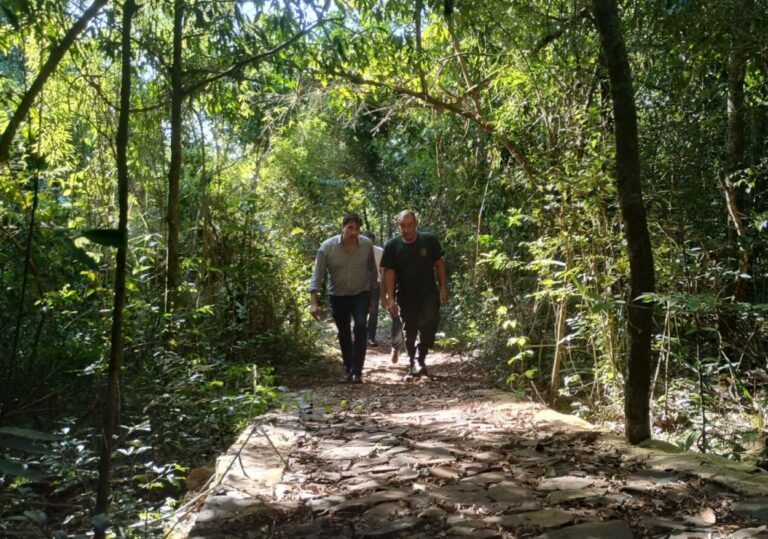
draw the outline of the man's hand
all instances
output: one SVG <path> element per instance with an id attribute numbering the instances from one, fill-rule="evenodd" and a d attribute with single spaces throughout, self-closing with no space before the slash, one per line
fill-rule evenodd
<path id="1" fill-rule="evenodd" d="M 319 305 L 318 294 L 317 290 L 312 290 L 310 293 L 310 312 L 312 316 L 315 320 L 320 320 L 320 312 Z"/>

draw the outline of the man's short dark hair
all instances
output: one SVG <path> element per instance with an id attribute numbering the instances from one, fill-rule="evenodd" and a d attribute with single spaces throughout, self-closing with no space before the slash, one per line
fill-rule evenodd
<path id="1" fill-rule="evenodd" d="M 356 222 L 359 227 L 362 227 L 363 225 L 362 219 L 359 214 L 353 213 L 347 213 L 344 217 L 342 223 L 342 228 L 351 222 Z"/>
<path id="2" fill-rule="evenodd" d="M 375 235 L 373 232 L 369 231 L 365 231 L 361 233 L 361 235 L 371 240 L 372 242 L 375 241 Z"/>

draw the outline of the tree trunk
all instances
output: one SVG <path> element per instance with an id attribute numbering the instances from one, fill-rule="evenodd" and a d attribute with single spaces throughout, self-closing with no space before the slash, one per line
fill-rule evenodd
<path id="1" fill-rule="evenodd" d="M 567 292 L 560 301 L 556 316 L 555 339 L 555 346 L 553 358 L 553 363 L 550 381 L 549 398 L 549 405 L 555 405 L 558 399 L 560 376 L 560 371 L 563 360 L 565 339 L 567 328 L 568 306 L 569 298 Z M 565 267 L 561 273 L 566 276 L 573 266 L 573 253 L 570 244 L 565 244 L 565 256 L 566 260 Z M 561 219 L 558 219 L 560 226 L 564 226 Z"/>
<path id="2" fill-rule="evenodd" d="M 126 294 L 127 227 L 128 201 L 128 173 L 127 156 L 131 79 L 131 26 L 133 14 L 136 8 L 134 0 L 125 0 L 122 19 L 121 84 L 119 121 L 116 137 L 116 155 L 118 179 L 118 203 L 119 211 L 118 230 L 124 241 L 117 249 L 115 275 L 115 283 L 110 356 L 105 404 L 100 444 L 99 474 L 95 512 L 98 515 L 105 515 L 109 509 L 111 457 L 113 438 L 118 420 L 120 391 L 119 383 L 123 362 L 123 312 Z M 105 535 L 107 526 L 103 521 L 95 525 L 95 539 L 102 539 Z"/>
<path id="3" fill-rule="evenodd" d="M 174 0 L 173 50 L 173 58 L 171 72 L 171 134 L 170 149 L 171 153 L 168 180 L 168 194 L 166 220 L 168 228 L 167 247 L 166 292 L 165 311 L 169 312 L 173 310 L 177 302 L 177 292 L 180 278 L 179 261 L 179 192 L 182 156 L 182 102 L 184 98 L 184 91 L 182 85 L 182 41 L 184 0 Z"/>
<path id="4" fill-rule="evenodd" d="M 206 143 L 205 132 L 202 116 L 198 114 L 200 133 L 201 167 L 200 168 L 200 216 L 199 223 L 202 228 L 201 232 L 202 244 L 202 253 L 203 259 L 213 264 L 213 255 L 212 248 L 213 244 L 212 229 L 208 191 L 210 183 L 209 173 L 207 165 Z M 213 273 L 210 271 L 206 271 L 205 280 L 206 278 L 208 298 L 213 296 Z"/>
<path id="5" fill-rule="evenodd" d="M 5 130 L 0 137 L 0 163 L 7 161 L 10 155 L 10 148 L 18 128 L 31 107 L 35 99 L 42 89 L 49 76 L 55 71 L 60 61 L 79 35 L 107 2 L 107 0 L 95 0 L 91 5 L 67 32 L 60 43 L 52 50 L 47 60 L 40 70 L 36 78 L 23 97 L 17 108 L 14 112 Z"/>
<path id="6" fill-rule="evenodd" d="M 747 60 L 745 52 L 744 35 L 750 26 L 741 18 L 752 12 L 752 0 L 745 0 L 736 4 L 738 16 L 732 23 L 731 37 L 733 45 L 729 59 L 727 109 L 728 122 L 727 127 L 727 154 L 725 175 L 720 180 L 720 186 L 724 195 L 730 226 L 728 232 L 729 251 L 737 256 L 737 277 L 728 287 L 728 291 L 734 302 L 741 302 L 746 300 L 747 295 L 750 254 L 743 217 L 744 209 L 746 205 L 744 186 L 739 184 L 745 165 L 746 142 L 745 97 L 744 92 Z M 718 314 L 718 329 L 721 341 L 721 352 L 733 361 L 736 355 L 737 327 L 738 313 L 730 306 L 725 304 Z"/>
<path id="7" fill-rule="evenodd" d="M 13 334 L 10 357 L 7 361 L 7 365 L 3 364 L 2 372 L 5 373 L 7 388 L 17 387 L 15 380 L 16 376 L 16 364 L 20 337 L 21 335 L 25 301 L 29 272 L 33 268 L 32 253 L 37 210 L 39 205 L 40 176 L 39 170 L 35 170 L 33 176 L 33 195 L 29 226 L 24 252 L 24 260 L 23 273 L 15 328 Z M 15 395 L 8 391 L 3 396 L 0 406 L 0 419 L 3 419 L 9 408 Z M 38 290 L 40 285 L 38 279 Z"/>
<path id="8" fill-rule="evenodd" d="M 737 180 L 745 165 L 744 161 L 746 141 L 745 100 L 744 90 L 746 69 L 746 58 L 742 49 L 743 45 L 738 35 L 734 35 L 735 46 L 730 57 L 727 113 L 728 111 L 728 143 L 727 176 L 724 181 L 724 187 L 729 214 L 732 221 L 735 235 L 732 240 L 738 254 L 738 263 L 739 275 L 734 286 L 734 301 L 743 301 L 746 297 L 747 280 L 743 276 L 748 272 L 749 256 L 742 216 L 744 205 L 744 188 L 733 183 Z"/>
<path id="9" fill-rule="evenodd" d="M 616 182 L 630 264 L 630 296 L 628 304 L 628 336 L 627 379 L 625 387 L 625 404 L 626 438 L 631 443 L 636 444 L 650 438 L 649 391 L 650 387 L 652 307 L 640 299 L 641 295 L 654 291 L 654 264 L 641 187 L 638 143 L 637 122 L 630 68 L 620 28 L 616 0 L 593 0 L 593 9 L 602 47 L 608 66 L 613 108 L 616 143 Z"/>

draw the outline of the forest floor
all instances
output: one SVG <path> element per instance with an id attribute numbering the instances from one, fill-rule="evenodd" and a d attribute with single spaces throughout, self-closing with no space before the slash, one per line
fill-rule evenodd
<path id="1" fill-rule="evenodd" d="M 217 462 L 215 479 L 190 507 L 195 507 L 175 529 L 175 536 L 214 539 L 272 537 L 480 537 L 603 538 L 660 537 L 689 538 L 768 538 L 768 473 L 757 467 L 706 455 L 678 452 L 657 443 L 645 448 L 631 447 L 619 437 L 572 416 L 560 414 L 536 403 L 515 401 L 509 393 L 494 388 L 479 363 L 438 352 L 427 358 L 430 376 L 404 383 L 405 364 L 391 364 L 388 349 L 369 349 L 363 384 L 342 384 L 340 365 L 317 367 L 293 382 L 286 407 L 259 417 Z"/>

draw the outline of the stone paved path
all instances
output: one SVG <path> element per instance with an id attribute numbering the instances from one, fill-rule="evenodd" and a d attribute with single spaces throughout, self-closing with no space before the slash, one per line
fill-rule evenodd
<path id="1" fill-rule="evenodd" d="M 473 364 L 454 356 L 435 355 L 430 366 L 431 376 L 413 383 L 401 382 L 405 366 L 390 364 L 388 355 L 370 350 L 364 385 L 346 385 L 326 376 L 309 389 L 294 390 L 289 406 L 259 418 L 218 462 L 216 483 L 208 494 L 188 536 L 196 538 L 327 537 L 462 537 L 621 538 L 644 537 L 699 538 L 768 538 L 768 475 L 758 468 L 701 455 L 681 454 L 628 447 L 622 440 L 576 418 L 559 414 L 537 404 L 515 401 L 510 394 L 490 389 Z"/>

